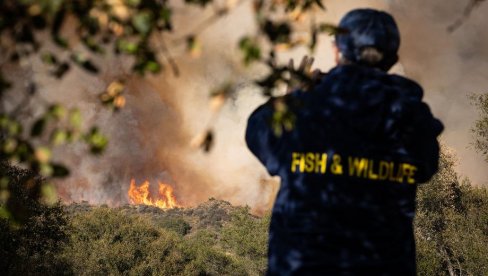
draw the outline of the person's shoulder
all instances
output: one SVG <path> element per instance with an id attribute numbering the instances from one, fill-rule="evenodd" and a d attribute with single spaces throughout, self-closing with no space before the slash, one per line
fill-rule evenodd
<path id="1" fill-rule="evenodd" d="M 388 76 L 393 84 L 399 88 L 402 92 L 407 93 L 406 97 L 407 96 L 413 99 L 422 100 L 424 94 L 423 89 L 420 84 L 413 80 L 406 77 L 395 74 L 388 74 Z"/>

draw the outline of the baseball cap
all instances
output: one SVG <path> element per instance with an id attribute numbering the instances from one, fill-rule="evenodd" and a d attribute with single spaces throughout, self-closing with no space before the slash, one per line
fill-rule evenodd
<path id="1" fill-rule="evenodd" d="M 341 20 L 339 24 L 339 28 L 345 31 L 336 34 L 335 38 L 337 47 L 344 57 L 353 63 L 376 67 L 384 70 L 388 70 L 398 61 L 398 57 L 397 53 L 400 45 L 400 34 L 396 23 L 392 16 L 385 12 L 372 9 L 356 9 L 347 13 Z M 363 50 L 373 48 L 381 54 L 381 58 L 373 64 L 367 62 L 363 60 Z"/>

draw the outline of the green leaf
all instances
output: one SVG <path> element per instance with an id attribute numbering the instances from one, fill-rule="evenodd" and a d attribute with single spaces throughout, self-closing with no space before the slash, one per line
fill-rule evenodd
<path id="1" fill-rule="evenodd" d="M 126 3 L 130 6 L 136 7 L 140 5 L 141 0 L 125 0 Z"/>
<path id="2" fill-rule="evenodd" d="M 0 128 L 6 129 L 7 128 L 10 121 L 10 120 L 7 116 L 2 114 L 1 116 L 0 114 Z"/>
<path id="3" fill-rule="evenodd" d="M 81 126 L 82 118 L 80 110 L 75 108 L 70 111 L 69 118 L 69 122 L 72 127 L 76 129 L 79 129 Z"/>
<path id="4" fill-rule="evenodd" d="M 59 129 L 57 129 L 53 131 L 53 132 L 50 139 L 52 144 L 56 145 L 60 145 L 66 142 L 68 138 L 68 135 L 66 131 Z"/>
<path id="5" fill-rule="evenodd" d="M 100 132 L 98 128 L 94 127 L 93 127 L 89 133 L 87 134 L 85 139 L 90 146 L 90 149 L 93 154 L 98 154 L 103 152 L 108 143 L 108 139 Z"/>
<path id="6" fill-rule="evenodd" d="M 128 41 L 124 39 L 119 39 L 121 40 L 117 40 L 116 46 L 118 50 L 124 53 L 129 54 L 136 54 L 139 48 L 139 44 L 137 43 Z"/>
<path id="7" fill-rule="evenodd" d="M 104 48 L 101 47 L 99 42 L 95 40 L 96 39 L 92 36 L 86 36 L 82 38 L 82 40 L 83 44 L 90 50 L 95 53 L 104 54 L 105 52 Z"/>
<path id="8" fill-rule="evenodd" d="M 41 191 L 42 199 L 45 204 L 51 206 L 53 205 L 58 201 L 57 194 L 55 187 L 50 183 L 44 183 L 41 187 Z"/>
<path id="9" fill-rule="evenodd" d="M 248 37 L 243 37 L 239 42 L 239 49 L 243 52 L 244 56 L 244 61 L 245 65 L 248 65 L 253 62 L 261 59 L 261 50 L 255 41 Z"/>
<path id="10" fill-rule="evenodd" d="M 10 212 L 7 208 L 6 206 L 0 206 L 0 218 L 4 219 L 8 219 L 12 218 L 12 216 Z"/>
<path id="11" fill-rule="evenodd" d="M 320 32 L 324 32 L 330 35 L 345 34 L 347 34 L 349 31 L 347 29 L 341 28 L 333 24 L 325 23 L 321 23 L 318 28 Z"/>
<path id="12" fill-rule="evenodd" d="M 135 29 L 140 33 L 146 35 L 144 34 L 148 34 L 152 27 L 152 14 L 146 11 L 143 11 L 136 14 L 136 15 L 132 17 L 132 24 Z"/>
<path id="13" fill-rule="evenodd" d="M 172 30 L 172 26 L 171 21 L 172 11 L 166 6 L 162 8 L 159 14 L 158 26 L 168 30 Z M 162 19 L 162 23 L 161 21 Z"/>
<path id="14" fill-rule="evenodd" d="M 13 121 L 12 120 L 8 126 L 8 131 L 10 135 L 14 136 L 19 135 L 22 131 L 22 126 L 19 122 Z"/>
<path id="15" fill-rule="evenodd" d="M 150 72 L 153 73 L 158 73 L 161 69 L 161 68 L 160 64 L 154 61 L 147 61 L 145 65 L 145 70 Z"/>
<path id="16" fill-rule="evenodd" d="M 40 168 L 39 171 L 43 176 L 48 177 L 52 176 L 53 172 L 53 169 L 50 164 L 43 163 L 45 164 L 40 164 Z"/>
<path id="17" fill-rule="evenodd" d="M 46 64 L 51 65 L 57 64 L 57 59 L 55 55 L 49 52 L 42 54 L 41 57 L 42 62 Z"/>
<path id="18" fill-rule="evenodd" d="M 3 151 L 7 154 L 11 154 L 16 150 L 18 143 L 19 142 L 15 139 L 11 138 L 7 138 L 3 143 Z"/>
<path id="19" fill-rule="evenodd" d="M 48 116 L 57 119 L 62 119 L 66 114 L 66 109 L 62 106 L 58 104 L 53 104 L 55 105 L 50 106 L 48 112 Z"/>

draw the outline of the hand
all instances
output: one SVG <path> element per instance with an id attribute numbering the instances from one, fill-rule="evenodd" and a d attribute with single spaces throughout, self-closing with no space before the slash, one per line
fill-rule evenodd
<path id="1" fill-rule="evenodd" d="M 304 56 L 301 61 L 300 65 L 296 70 L 294 67 L 294 63 L 293 59 L 290 59 L 288 67 L 290 73 L 290 77 L 286 93 L 290 93 L 295 90 L 300 89 L 305 90 L 311 86 L 319 77 L 321 73 L 319 69 L 312 71 L 311 68 L 314 61 L 313 57 Z M 308 80 L 306 80 L 308 76 Z"/>

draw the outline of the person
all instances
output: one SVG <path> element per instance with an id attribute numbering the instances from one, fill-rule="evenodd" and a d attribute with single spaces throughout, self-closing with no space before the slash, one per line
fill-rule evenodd
<path id="1" fill-rule="evenodd" d="M 357 9 L 346 14 L 339 23 L 340 31 L 335 36 L 337 66 L 321 77 L 314 86 L 306 90 L 300 89 L 281 97 L 272 98 L 253 112 L 249 118 L 245 137 L 248 147 L 272 176 L 280 176 L 281 184 L 274 204 L 269 232 L 268 275 L 416 275 L 413 224 L 417 184 L 428 181 L 438 170 L 439 148 L 437 137 L 443 130 L 443 124 L 433 116 L 427 104 L 422 101 L 424 90 L 415 82 L 402 76 L 386 73 L 398 60 L 400 37 L 397 26 L 392 16 L 385 12 L 371 9 Z M 286 117 L 293 127 L 284 127 L 278 117 Z"/>

